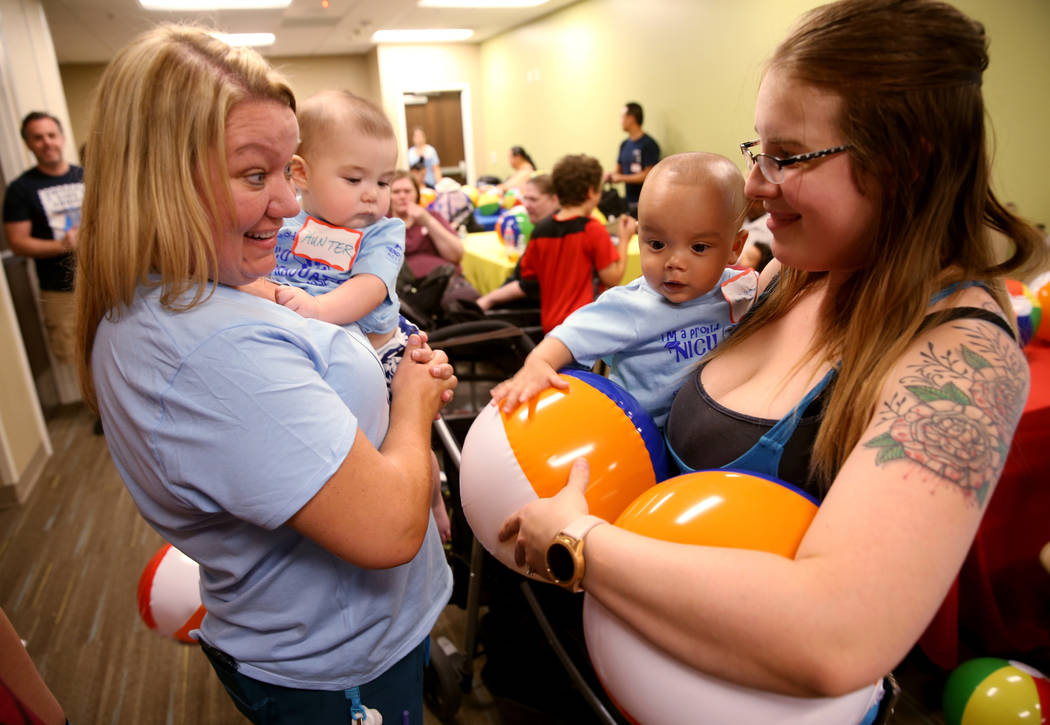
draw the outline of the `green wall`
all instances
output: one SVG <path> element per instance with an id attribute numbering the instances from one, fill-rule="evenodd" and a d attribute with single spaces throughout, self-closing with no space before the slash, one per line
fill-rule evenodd
<path id="1" fill-rule="evenodd" d="M 658 140 L 665 154 L 689 150 L 710 150 L 738 159 L 738 143 L 753 134 L 753 101 L 764 61 L 801 12 L 820 3 L 802 0 L 586 0 L 483 43 L 481 50 L 485 145 L 478 153 L 478 173 L 508 174 L 507 148 L 522 144 L 542 168 L 549 169 L 561 154 L 584 152 L 595 156 L 609 168 L 622 138 L 618 118 L 624 101 L 636 100 L 645 107 L 645 129 Z M 1050 222 L 1050 147 L 1040 132 L 1050 121 L 1050 3 L 1045 0 L 956 0 L 956 6 L 985 24 L 990 40 L 991 65 L 985 76 L 985 97 L 994 137 L 995 183 L 1002 200 L 1015 202 L 1021 214 L 1039 222 Z"/>

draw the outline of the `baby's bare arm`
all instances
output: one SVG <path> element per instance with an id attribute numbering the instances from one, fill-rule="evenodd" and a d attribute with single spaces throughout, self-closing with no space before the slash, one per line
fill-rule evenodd
<path id="1" fill-rule="evenodd" d="M 342 325 L 357 321 L 374 309 L 387 297 L 387 289 L 385 283 L 376 275 L 366 273 L 357 275 L 342 283 L 332 291 L 311 297 L 300 289 L 283 287 L 278 290 L 277 301 L 304 316 L 318 319 L 334 324 Z"/>
<path id="2" fill-rule="evenodd" d="M 491 392 L 493 406 L 502 403 L 502 411 L 509 414 L 520 404 L 530 399 L 549 387 L 568 389 L 568 383 L 557 374 L 557 370 L 573 361 L 573 357 L 568 348 L 559 339 L 548 336 L 528 355 L 522 368 L 511 378 L 497 385 Z"/>

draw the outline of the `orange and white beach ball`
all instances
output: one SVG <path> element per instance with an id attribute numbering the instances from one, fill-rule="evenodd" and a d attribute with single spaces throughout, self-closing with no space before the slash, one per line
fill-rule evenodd
<path id="1" fill-rule="evenodd" d="M 556 494 L 566 485 L 573 460 L 584 456 L 589 462 L 590 480 L 585 493 L 591 514 L 613 521 L 629 503 L 668 474 L 663 441 L 651 417 L 626 390 L 599 375 L 581 371 L 561 371 L 570 386 L 566 392 L 551 387 L 508 415 L 489 404 L 478 414 L 465 439 L 461 457 L 460 488 L 462 509 L 477 540 L 495 557 L 509 567 L 520 571 L 513 561 L 513 541 L 499 542 L 496 535 L 505 519 L 529 501 Z M 536 574 L 536 580 L 548 581 Z"/>
<path id="2" fill-rule="evenodd" d="M 840 697 L 822 698 L 793 697 L 741 686 L 700 672 L 649 642 L 592 596 L 586 594 L 583 613 L 587 649 L 602 686 L 629 721 L 651 725 L 713 725 L 732 722 L 736 725 L 857 725 L 877 701 L 878 689 L 874 684 Z M 623 512 L 614 525 L 642 535 L 683 544 L 751 549 L 793 558 L 817 510 L 817 501 L 789 484 L 743 472 L 719 470 L 697 472 L 674 477 L 645 492 Z"/>

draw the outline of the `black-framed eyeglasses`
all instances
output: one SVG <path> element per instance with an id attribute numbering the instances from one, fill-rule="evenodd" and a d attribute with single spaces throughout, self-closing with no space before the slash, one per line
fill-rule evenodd
<path id="1" fill-rule="evenodd" d="M 774 184 L 781 184 L 784 179 L 783 168 L 801 162 L 836 154 L 849 149 L 851 145 L 843 145 L 789 157 L 783 159 L 764 153 L 755 154 L 750 150 L 761 142 L 758 140 L 740 143 L 740 149 L 747 162 L 747 167 L 749 171 L 757 164 L 766 180 Z"/>

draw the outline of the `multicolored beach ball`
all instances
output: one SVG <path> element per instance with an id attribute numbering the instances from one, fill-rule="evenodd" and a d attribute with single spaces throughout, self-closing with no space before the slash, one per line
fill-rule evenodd
<path id="1" fill-rule="evenodd" d="M 1044 674 L 1019 662 L 997 658 L 986 657 L 969 660 L 954 670 L 947 680 L 943 695 L 943 711 L 946 722 L 951 725 L 1038 725 L 1047 723 L 1050 718 L 1050 682 Z"/>

